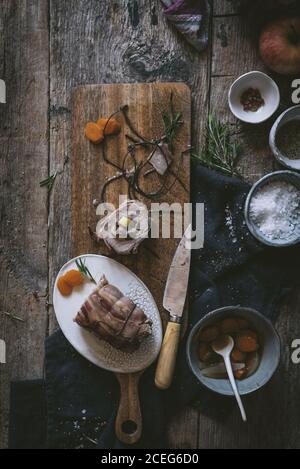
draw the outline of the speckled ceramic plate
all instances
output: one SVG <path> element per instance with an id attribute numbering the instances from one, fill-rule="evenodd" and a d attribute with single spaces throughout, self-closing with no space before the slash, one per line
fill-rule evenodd
<path id="1" fill-rule="evenodd" d="M 146 285 L 131 271 L 119 263 L 104 256 L 90 254 L 79 256 L 86 264 L 97 282 L 104 273 L 109 282 L 118 288 L 138 305 L 153 322 L 152 335 L 145 339 L 138 350 L 133 353 L 125 353 L 114 348 L 104 341 L 100 340 L 94 335 L 77 325 L 73 320 L 84 301 L 96 286 L 90 282 L 85 282 L 83 286 L 74 288 L 73 293 L 68 297 L 62 296 L 57 288 L 57 279 L 67 271 L 76 267 L 76 259 L 72 259 L 63 266 L 56 279 L 54 287 L 53 298 L 54 310 L 61 329 L 66 338 L 77 351 L 88 360 L 99 367 L 118 373 L 133 373 L 144 369 L 151 365 L 157 357 L 161 347 L 162 339 L 162 326 L 159 312 L 155 301 Z"/>

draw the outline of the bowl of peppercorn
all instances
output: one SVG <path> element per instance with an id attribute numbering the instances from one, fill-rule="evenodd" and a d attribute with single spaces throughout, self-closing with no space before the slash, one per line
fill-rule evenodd
<path id="1" fill-rule="evenodd" d="M 240 120 L 247 123 L 256 124 L 261 123 L 267 120 L 275 113 L 279 106 L 280 102 L 280 94 L 278 86 L 272 78 L 262 72 L 256 71 L 252 71 L 241 76 L 231 85 L 228 98 L 231 112 Z"/>

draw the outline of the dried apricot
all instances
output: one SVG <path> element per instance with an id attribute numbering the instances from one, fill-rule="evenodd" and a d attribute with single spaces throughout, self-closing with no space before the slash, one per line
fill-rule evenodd
<path id="1" fill-rule="evenodd" d="M 65 281 L 64 276 L 63 276 L 59 278 L 57 282 L 57 287 L 60 292 L 63 296 L 69 296 L 72 292 L 72 286 L 71 286 Z"/>
<path id="2" fill-rule="evenodd" d="M 240 329 L 248 329 L 250 325 L 249 321 L 243 318 L 237 318 L 238 324 Z"/>
<path id="3" fill-rule="evenodd" d="M 101 143 L 104 139 L 103 128 L 99 127 L 96 123 L 92 122 L 88 122 L 85 127 L 85 135 L 88 140 L 95 144 Z"/>
<path id="4" fill-rule="evenodd" d="M 115 135 L 119 133 L 121 129 L 121 125 L 120 124 L 117 120 L 113 118 L 109 119 L 105 118 L 100 118 L 97 122 L 97 124 L 103 131 L 105 135 Z"/>
<path id="5" fill-rule="evenodd" d="M 223 334 L 227 334 L 232 335 L 238 332 L 239 330 L 239 326 L 238 322 L 236 318 L 227 318 L 220 322 L 220 324 L 221 330 Z"/>
<path id="6" fill-rule="evenodd" d="M 71 286 L 73 287 L 81 285 L 84 281 L 84 277 L 82 273 L 77 270 L 73 269 L 72 269 L 68 271 L 67 271 L 65 275 L 63 277 L 66 283 Z"/>
<path id="7" fill-rule="evenodd" d="M 237 347 L 239 351 L 246 353 L 254 352 L 258 350 L 259 349 L 258 334 L 255 332 L 251 330 L 245 330 L 240 332 L 237 336 L 236 341 L 236 347 Z"/>
<path id="8" fill-rule="evenodd" d="M 245 353 L 240 351 L 238 348 L 234 347 L 234 348 L 231 354 L 231 360 L 236 363 L 242 363 L 244 362 L 246 358 L 246 354 Z"/>
<path id="9" fill-rule="evenodd" d="M 199 337 L 200 341 L 207 342 L 212 342 L 217 339 L 220 333 L 219 328 L 216 326 L 207 326 L 200 332 Z"/>
<path id="10" fill-rule="evenodd" d="M 254 352 L 247 355 L 246 365 L 247 375 L 247 376 L 251 376 L 252 375 L 256 372 L 259 367 L 260 363 L 260 356 L 258 352 Z"/>
<path id="11" fill-rule="evenodd" d="M 247 371 L 246 368 L 244 368 L 240 370 L 235 370 L 234 373 L 235 378 L 239 380 L 242 380 L 244 378 Z"/>
<path id="12" fill-rule="evenodd" d="M 197 352 L 199 360 L 202 362 L 209 362 L 212 356 L 212 351 L 210 347 L 206 344 L 205 343 L 201 343 L 198 348 Z"/>

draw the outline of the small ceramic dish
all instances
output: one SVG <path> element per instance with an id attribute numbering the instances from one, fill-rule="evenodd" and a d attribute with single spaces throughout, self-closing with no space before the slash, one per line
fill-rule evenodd
<path id="1" fill-rule="evenodd" d="M 247 197 L 246 201 L 244 215 L 245 213 L 245 220 L 248 228 L 254 237 L 264 244 L 269 246 L 276 247 L 288 247 L 296 244 L 300 242 L 300 226 L 293 234 L 293 235 L 286 239 L 271 240 L 265 236 L 263 232 L 259 228 L 251 219 L 250 214 L 251 203 L 253 196 L 255 196 L 262 187 L 270 183 L 270 182 L 281 181 L 287 182 L 292 184 L 300 190 L 300 176 L 298 173 L 290 171 L 276 171 L 278 172 L 271 173 L 265 176 L 254 184 Z"/>
<path id="2" fill-rule="evenodd" d="M 272 116 L 278 108 L 280 103 L 280 93 L 277 84 L 267 75 L 258 71 L 252 71 L 241 76 L 231 85 L 228 96 L 229 106 L 232 113 L 239 119 L 244 122 L 249 123 L 256 124 L 264 122 Z M 254 112 L 250 111 L 245 111 L 241 99 L 242 95 L 249 88 L 258 89 L 264 101 L 264 105 Z"/>
<path id="3" fill-rule="evenodd" d="M 278 334 L 271 322 L 264 316 L 255 310 L 248 308 L 230 306 L 218 309 L 209 313 L 195 325 L 188 337 L 186 350 L 188 362 L 191 370 L 202 385 L 216 393 L 227 396 L 234 396 L 229 380 L 225 379 L 213 379 L 204 376 L 199 367 L 199 360 L 197 354 L 197 349 L 199 332 L 205 327 L 212 325 L 221 320 L 230 317 L 237 317 L 247 319 L 258 333 L 262 344 L 261 349 L 261 358 L 259 366 L 256 372 L 249 377 L 241 381 L 237 381 L 238 388 L 240 395 L 248 395 L 258 390 L 268 383 L 273 376 L 279 366 L 281 354 L 281 342 Z"/>
<path id="4" fill-rule="evenodd" d="M 280 115 L 274 124 L 271 130 L 269 140 L 270 146 L 273 153 L 278 162 L 287 168 L 300 171 L 300 159 L 289 159 L 287 155 L 283 154 L 277 146 L 277 141 L 276 141 L 279 129 L 283 127 L 286 124 L 292 121 L 300 121 L 300 105 L 288 109 Z"/>

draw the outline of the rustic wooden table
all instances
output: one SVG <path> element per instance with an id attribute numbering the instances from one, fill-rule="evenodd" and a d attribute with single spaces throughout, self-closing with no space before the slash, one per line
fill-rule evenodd
<path id="1" fill-rule="evenodd" d="M 231 1 L 215 0 L 211 30 L 211 44 L 205 53 L 199 54 L 192 50 L 163 19 L 159 0 L 2 0 L 0 16 L 0 77 L 6 80 L 8 87 L 7 105 L 0 108 L 1 241 L 0 246 L 0 338 L 6 340 L 8 363 L 0 366 L 0 447 L 7 447 L 10 380 L 42 377 L 43 371 L 44 340 L 56 327 L 53 311 L 50 305 L 53 279 L 61 265 L 69 258 L 70 236 L 70 126 L 71 118 L 70 99 L 72 87 L 80 84 L 95 83 L 167 81 L 184 81 L 191 87 L 193 98 L 193 144 L 197 147 L 202 145 L 207 112 L 211 110 L 230 123 L 233 132 L 243 139 L 241 168 L 248 180 L 253 181 L 275 168 L 268 146 L 267 137 L 271 122 L 254 128 L 238 124 L 228 110 L 227 101 L 228 86 L 236 76 L 251 69 L 264 69 L 249 38 L 249 29 L 238 15 Z M 236 410 L 227 421 L 217 422 L 200 414 L 194 409 L 186 409 L 173 419 L 169 432 L 170 447 L 183 448 L 300 448 L 300 366 L 293 365 L 290 359 L 292 339 L 300 337 L 300 297 L 296 291 L 283 309 L 277 325 L 284 343 L 281 369 L 270 386 L 246 400 L 251 423 L 244 427 Z M 39 181 L 57 170 L 58 176 L 50 197 L 39 186 Z M 287 79 L 279 79 L 283 96 L 282 109 L 291 104 L 291 82 Z M 24 323 L 14 321 L 2 313 L 9 312 L 25 319 Z"/>

